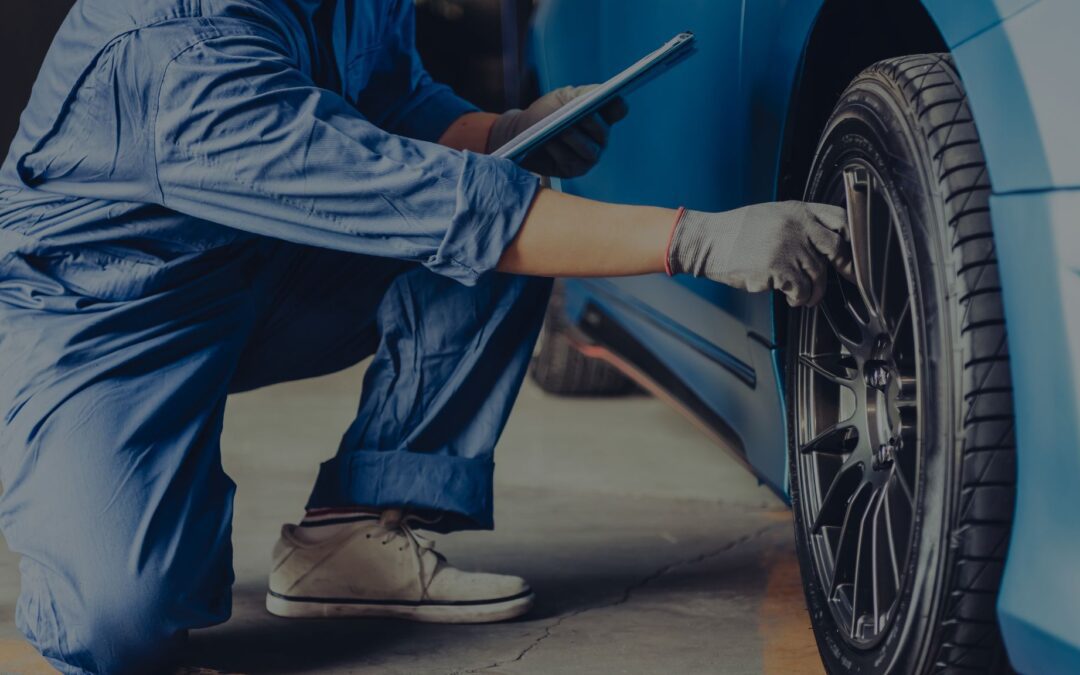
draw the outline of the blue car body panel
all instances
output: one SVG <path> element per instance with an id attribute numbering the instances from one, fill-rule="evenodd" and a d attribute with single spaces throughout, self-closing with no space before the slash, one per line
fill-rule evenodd
<path id="1" fill-rule="evenodd" d="M 1016 518 L 999 604 L 1000 623 L 1013 665 L 1022 673 L 1080 673 L 1080 513 L 1074 497 L 1080 478 L 1080 101 L 1080 47 L 1074 33 L 1080 22 L 1080 4 L 1072 0 L 923 0 L 923 4 L 958 64 L 978 126 L 994 188 L 991 205 L 1008 328 L 1015 400 L 1018 471 Z M 543 89 L 603 80 L 677 32 L 688 29 L 699 35 L 699 54 L 629 97 L 632 115 L 616 129 L 608 155 L 591 175 L 561 184 L 565 191 L 605 200 L 718 210 L 777 196 L 785 126 L 806 48 L 825 0 L 683 0 L 543 0 L 537 17 L 533 48 Z M 574 322 L 591 306 L 600 308 L 653 354 L 729 426 L 758 477 L 786 497 L 786 434 L 777 329 L 770 296 L 739 293 L 710 282 L 652 276 L 629 279 L 577 280 L 568 284 L 567 311 Z"/>

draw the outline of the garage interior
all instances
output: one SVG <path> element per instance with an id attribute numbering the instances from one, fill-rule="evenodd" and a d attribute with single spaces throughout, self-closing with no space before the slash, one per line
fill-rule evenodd
<path id="1" fill-rule="evenodd" d="M 238 485 L 235 507 L 233 617 L 226 625 L 192 633 L 188 663 L 211 673 L 365 673 L 425 675 L 468 673 L 579 673 L 595 667 L 610 673 L 814 674 L 822 671 L 804 605 L 788 509 L 702 433 L 657 399 L 639 395 L 602 401 L 552 397 L 527 381 L 496 454 L 496 531 L 438 537 L 438 548 L 461 567 L 519 574 L 529 579 L 539 599 L 534 610 L 520 621 L 476 626 L 430 625 L 388 620 L 284 620 L 265 613 L 264 602 L 269 553 L 282 522 L 296 522 L 319 462 L 334 450 L 340 428 L 353 416 L 362 367 L 330 376 L 236 395 L 230 402 L 223 440 L 225 468 Z M 0 560 L 0 668 L 5 672 L 53 672 L 22 669 L 36 660 L 15 629 L 13 615 L 18 588 L 17 558 L 5 550 Z"/>
<path id="2" fill-rule="evenodd" d="M 281 523 L 297 521 L 319 462 L 330 456 L 354 410 L 364 366 L 330 376 L 237 395 L 230 400 L 222 445 L 226 470 L 238 485 L 235 507 L 233 617 L 227 624 L 192 634 L 186 659 L 190 673 L 397 673 L 410 675 L 464 673 L 577 673 L 602 666 L 602 672 L 647 673 L 813 674 L 822 672 L 806 612 L 787 507 L 712 440 L 664 403 L 640 392 L 607 399 L 553 397 L 527 381 L 496 454 L 496 531 L 439 538 L 438 547 L 461 567 L 519 574 L 531 580 L 538 604 L 524 619 L 500 625 L 442 626 L 387 620 L 286 621 L 267 614 L 264 607 L 268 555 Z M 532 2 L 521 0 L 509 16 L 500 13 L 499 0 L 418 0 L 418 35 L 432 74 L 487 110 L 502 110 L 526 102 L 535 85 L 520 64 Z M 5 6 L 0 57 L 22 66 L 4 71 L 4 86 L 18 101 L 27 98 L 50 35 L 71 5 L 69 0 Z M 18 558 L 4 547 L 0 553 L 0 673 L 53 673 L 21 638 L 13 620 L 19 585 Z M 5 146 L 17 126 L 21 106 L 0 105 L 0 131 Z M 516 33 L 509 49 L 491 35 Z"/>
<path id="3" fill-rule="evenodd" d="M 528 374 L 495 452 L 495 531 L 432 534 L 410 540 L 417 549 L 416 595 L 357 589 L 385 582 L 368 561 L 367 578 L 338 574 L 340 594 L 272 589 L 269 595 L 331 614 L 350 610 L 467 613 L 487 604 L 532 602 L 529 588 L 479 598 L 428 594 L 437 570 L 419 552 L 428 537 L 455 568 L 522 576 L 535 592 L 535 607 L 506 623 L 437 624 L 378 618 L 288 619 L 267 610 L 268 572 L 284 568 L 282 523 L 300 523 L 321 463 L 336 455 L 342 432 L 355 417 L 370 358 L 346 371 L 228 396 L 220 462 L 235 485 L 232 614 L 167 629 L 169 644 L 181 645 L 177 673 L 650 674 L 988 673 L 1078 672 L 1067 542 L 1076 370 L 1076 239 L 1064 221 L 1076 196 L 1076 97 L 1061 86 L 1056 53 L 1072 40 L 1061 27 L 1080 20 L 1072 0 L 978 0 L 962 8 L 945 0 L 667 3 L 664 0 L 393 0 L 337 10 L 390 12 L 416 6 L 416 47 L 432 80 L 447 84 L 493 119 L 522 117 L 583 83 L 603 81 L 659 34 L 692 29 L 696 58 L 675 77 L 661 76 L 651 95 L 630 95 L 631 115 L 592 149 L 599 171 L 558 174 L 512 158 L 551 188 L 619 208 L 670 207 L 662 259 L 647 246 L 644 257 L 662 265 L 620 272 L 602 266 L 616 259 L 634 218 L 609 222 L 560 214 L 555 223 L 600 227 L 561 231 L 549 259 L 587 251 L 596 268 L 497 270 L 557 278 Z M 100 494 L 67 445 L 94 449 L 94 440 L 74 434 L 38 434 L 44 420 L 11 443 L 23 398 L 42 400 L 36 382 L 16 383 L 25 356 L 26 372 L 62 372 L 70 361 L 62 331 L 32 333 L 17 315 L 56 315 L 39 272 L 58 296 L 89 300 L 91 322 L 105 314 L 93 304 L 105 297 L 38 269 L 63 256 L 81 262 L 86 242 L 68 243 L 65 209 L 78 200 L 159 210 L 265 235 L 244 217 L 235 223 L 198 210 L 212 202 L 204 190 L 190 213 L 168 201 L 51 190 L 20 165 L 0 181 L 0 424 L 2 527 L 23 555 L 22 578 L 67 582 L 86 622 L 118 637 L 120 624 L 96 621 L 108 613 L 92 602 L 124 596 L 144 569 L 186 573 L 200 564 L 100 565 L 105 583 L 71 583 L 77 577 L 32 550 L 65 524 L 64 561 L 91 565 L 127 549 L 110 520 L 49 516 L 29 527 L 14 511 L 44 495 Z M 53 35 L 76 0 L 37 0 L 0 6 L 0 150 L 6 154 Z M 0 536 L 0 674 L 55 672 L 27 641 L 52 639 L 57 668 L 82 657 L 65 654 L 62 614 L 26 589 L 20 599 L 20 556 Z M 286 16 L 312 9 L 313 59 L 331 67 L 298 74 L 313 90 L 331 89 L 340 117 L 367 124 L 363 84 L 356 100 L 341 100 L 361 59 L 338 43 L 356 25 L 380 27 L 378 14 L 353 22 L 329 10 L 370 0 L 277 0 Z M 816 249 L 830 264 L 803 257 L 814 300 L 787 299 L 792 277 L 773 277 L 758 287 L 678 263 L 679 233 L 690 213 L 712 252 L 756 273 L 796 249 Z M 312 501 L 304 526 L 435 523 L 394 499 Z M 334 198 L 383 199 L 395 243 L 424 209 L 401 208 L 392 189 L 326 191 L 309 166 L 287 171 Z M 721 219 L 760 206 L 833 212 L 831 254 L 793 219 Z M 259 121 L 236 126 L 256 132 L 236 148 L 257 167 L 292 166 Z M 454 145 L 449 131 L 469 127 L 460 110 L 438 143 L 475 154 L 447 153 L 457 161 L 482 158 L 513 137 L 483 126 L 471 145 Z M 54 447 L 53 463 L 78 467 L 65 490 L 35 474 L 38 490 L 30 500 L 18 479 L 39 465 L 39 445 Z M 373 69 L 406 74 L 394 41 L 372 31 L 359 54 L 392 54 Z M 90 405 L 80 419 L 129 421 L 134 407 L 94 408 L 109 397 L 88 386 Z M 333 166 L 392 164 L 394 151 L 358 143 L 363 152 Z M 789 248 L 752 263 L 743 229 Z M 156 606 L 146 615 L 118 602 L 121 616 L 141 633 L 169 613 Z M 387 247 L 364 253 L 427 264 L 448 259 L 446 243 L 429 257 Z M 168 368 L 148 367 L 136 393 L 167 389 Z M 171 145 L 152 145 L 151 165 L 169 150 L 218 139 L 214 130 Z M 334 157 L 357 140 L 345 134 L 306 156 Z M 361 450 L 431 451 L 407 441 L 366 443 Z M 38 134 L 39 88 L 18 143 Z M 57 235 L 32 200 L 61 205 Z M 308 301 L 340 322 L 348 300 Z M 602 246 L 569 246 L 575 235 L 606 231 Z M 97 5 L 107 15 L 119 7 L 120 25 L 145 8 Z M 298 583 L 337 554 L 311 555 L 313 567 L 296 573 Z M 422 322 L 471 311 L 421 316 L 416 333 L 439 330 Z M 337 283 L 350 300 L 369 283 Z M 494 331 L 469 330 L 461 341 L 483 342 Z M 406 473 L 402 485 L 424 484 L 424 470 Z M 413 364 L 416 382 L 436 379 L 430 369 Z M 535 331 L 544 307 L 522 314 Z M 224 564 L 214 601 L 227 599 Z M 132 336 L 132 329 L 94 328 L 100 334 Z M 295 353 L 339 353 L 300 343 Z M 463 237 L 483 241 L 489 230 L 465 229 Z M 474 420 L 453 408 L 439 419 Z M 1070 352 L 1046 370 L 1046 354 Z M 159 594 L 182 605 L 185 590 Z M 380 322 L 372 340 L 395 334 Z M 107 428 L 99 447 L 117 448 Z M 304 334 L 322 334 L 309 316 Z"/>

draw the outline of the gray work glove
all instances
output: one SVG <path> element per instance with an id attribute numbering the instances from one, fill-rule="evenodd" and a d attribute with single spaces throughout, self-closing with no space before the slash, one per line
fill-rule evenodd
<path id="1" fill-rule="evenodd" d="M 849 245 L 846 240 L 846 212 L 842 208 L 822 204 L 789 201 L 752 205 L 726 212 L 708 213 L 685 210 L 675 227 L 668 252 L 668 267 L 671 274 L 685 273 L 714 280 L 739 289 L 755 292 L 772 289 L 784 292 L 790 306 L 817 304 L 824 295 L 827 279 L 827 264 L 832 263 L 844 277 L 852 278 L 852 267 Z"/>
<path id="2" fill-rule="evenodd" d="M 530 153 L 522 163 L 523 168 L 541 175 L 562 178 L 573 178 L 583 175 L 597 163 L 607 144 L 611 125 L 625 117 L 628 111 L 625 101 L 620 97 L 610 102 L 601 110 L 586 117 L 573 126 Z M 491 130 L 486 151 L 493 152 L 533 125 L 575 98 L 593 89 L 597 84 L 578 87 L 564 87 L 546 94 L 524 110 L 510 110 L 498 117 Z"/>

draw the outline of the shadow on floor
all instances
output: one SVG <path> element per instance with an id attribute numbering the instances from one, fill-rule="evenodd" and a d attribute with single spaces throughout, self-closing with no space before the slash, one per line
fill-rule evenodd
<path id="1" fill-rule="evenodd" d="M 334 619 L 286 620 L 267 616 L 264 620 L 231 627 L 228 631 L 194 635 L 183 661 L 192 666 L 211 667 L 221 671 L 251 674 L 295 673 L 327 670 L 348 664 L 367 661 L 378 652 L 394 651 L 402 644 L 415 643 L 415 631 L 422 628 L 406 622 L 391 621 Z"/>
<path id="2" fill-rule="evenodd" d="M 496 631 L 504 638 L 517 632 L 522 638 L 543 634 L 547 628 L 569 617 L 615 608 L 632 600 L 641 607 L 686 607 L 703 597 L 720 597 L 744 586 L 759 585 L 760 569 L 756 555 L 729 557 L 725 555 L 741 541 L 735 540 L 686 558 L 670 559 L 648 571 L 627 569 L 625 556 L 595 557 L 593 565 L 568 568 L 560 565 L 535 570 L 528 576 L 539 599 L 533 611 L 521 620 L 495 625 L 448 626 L 379 619 L 317 619 L 295 620 L 273 617 L 262 608 L 265 590 L 261 584 L 243 584 L 234 588 L 235 619 L 219 629 L 194 632 L 184 660 L 190 666 L 210 667 L 226 673 L 265 674 L 334 671 L 351 672 L 358 666 L 380 672 L 401 672 L 392 667 L 403 655 L 422 658 L 426 645 L 433 647 L 450 642 L 474 642 L 483 651 L 485 633 Z"/>

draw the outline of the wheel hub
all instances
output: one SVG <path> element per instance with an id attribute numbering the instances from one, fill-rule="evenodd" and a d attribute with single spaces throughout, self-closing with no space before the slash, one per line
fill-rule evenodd
<path id="1" fill-rule="evenodd" d="M 900 408 L 900 383 L 903 379 L 899 367 L 892 358 L 891 342 L 887 336 L 881 335 L 874 339 L 873 354 L 863 362 L 865 404 L 862 408 L 865 418 L 862 425 L 868 435 L 873 454 L 872 468 L 876 471 L 889 470 L 903 442 L 903 433 Z"/>

